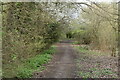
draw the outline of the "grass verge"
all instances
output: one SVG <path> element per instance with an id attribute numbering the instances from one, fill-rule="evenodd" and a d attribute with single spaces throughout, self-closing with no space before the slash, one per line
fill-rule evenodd
<path id="1" fill-rule="evenodd" d="M 17 70 L 17 78 L 28 78 L 32 77 L 33 72 L 37 71 L 41 71 L 45 69 L 45 67 L 41 65 L 48 63 L 51 59 L 52 57 L 53 52 L 54 54 L 55 52 L 55 46 L 51 46 L 53 47 L 50 47 L 50 49 L 46 50 L 42 53 L 37 55 L 34 57 L 27 60 L 22 64 L 24 65 L 19 66 Z"/>
<path id="2" fill-rule="evenodd" d="M 88 46 L 83 46 L 85 47 L 79 46 L 75 46 L 75 49 L 77 49 L 77 51 L 84 53 L 86 53 L 90 55 L 91 54 L 96 56 L 100 56 L 101 54 L 101 56 L 105 55 L 109 55 L 109 53 L 107 52 L 103 52 L 96 50 L 90 50 L 89 51 Z"/>
<path id="3" fill-rule="evenodd" d="M 77 45 L 81 43 L 77 41 L 75 41 L 71 43 L 74 45 Z"/>

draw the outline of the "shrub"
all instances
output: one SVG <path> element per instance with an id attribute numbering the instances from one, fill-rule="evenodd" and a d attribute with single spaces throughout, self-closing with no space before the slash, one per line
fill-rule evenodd
<path id="1" fill-rule="evenodd" d="M 3 8 L 4 12 L 2 13 L 3 17 L 3 22 L 2 22 L 4 27 L 3 28 L 3 32 L 4 34 L 2 36 L 3 44 L 2 48 L 3 46 L 3 76 L 8 77 L 15 77 L 13 76 L 8 74 L 8 72 L 5 71 L 8 70 L 9 70 L 9 73 L 13 72 L 11 71 L 13 68 L 14 67 L 21 65 L 26 59 L 33 57 L 38 54 L 44 51 L 45 49 L 50 47 L 50 45 L 51 45 L 58 40 L 60 35 L 59 34 L 60 31 L 58 31 L 59 29 L 60 24 L 55 20 L 57 19 L 51 18 L 50 14 L 46 11 L 44 9 L 41 4 L 38 4 L 34 2 L 28 2 L 30 3 L 22 2 L 13 2 L 15 3 L 9 2 L 11 3 L 5 3 L 5 5 L 3 5 Z M 8 67 L 8 66 L 12 66 L 13 67 Z M 8 64 L 10 65 L 7 65 Z"/>

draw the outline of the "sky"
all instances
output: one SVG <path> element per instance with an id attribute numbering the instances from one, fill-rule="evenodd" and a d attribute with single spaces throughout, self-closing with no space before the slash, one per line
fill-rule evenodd
<path id="1" fill-rule="evenodd" d="M 120 0 L 90 0 L 88 1 L 99 2 L 116 2 Z M 78 2 L 86 2 L 88 0 L 75 0 Z"/>
<path id="2" fill-rule="evenodd" d="M 76 2 L 86 2 L 88 0 L 0 0 L 0 1 L 5 2 L 12 2 L 10 1 L 15 2 L 17 1 L 20 2 L 18 1 L 23 2 L 28 2 L 35 1 L 46 2 L 51 1 L 49 2 L 53 1 L 52 2 L 58 1 L 63 2 L 69 1 L 68 2 L 70 1 L 71 3 L 71 1 Z M 115 1 L 116 2 L 120 1 L 120 0 L 91 0 L 89 1 L 100 2 L 111 2 Z"/>
<path id="3" fill-rule="evenodd" d="M 120 1 L 120 0 L 75 0 L 77 1 L 73 0 L 76 2 L 86 2 L 90 1 L 95 2 L 107 2 L 105 3 L 112 2 L 116 2 Z M 78 16 L 78 14 L 77 13 L 73 13 L 71 16 L 73 17 L 71 18 L 77 18 Z"/>

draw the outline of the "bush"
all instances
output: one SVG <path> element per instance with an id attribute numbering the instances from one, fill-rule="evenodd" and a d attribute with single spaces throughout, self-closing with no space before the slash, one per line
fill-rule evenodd
<path id="1" fill-rule="evenodd" d="M 68 33 L 67 32 L 68 37 L 70 37 L 76 39 L 77 41 L 78 42 L 82 44 L 90 44 L 91 43 L 91 39 L 89 34 L 90 33 L 85 30 L 75 30 L 73 31 L 72 31 Z"/>
<path id="2" fill-rule="evenodd" d="M 6 70 L 9 70 L 9 73 L 11 73 L 14 67 L 21 65 L 25 60 L 35 56 L 36 55 L 42 52 L 51 45 L 58 40 L 60 35 L 59 32 L 61 31 L 58 31 L 59 29 L 60 24 L 55 20 L 57 19 L 52 18 L 48 12 L 44 10 L 41 4 L 42 3 L 38 4 L 34 2 L 28 2 L 30 3 L 22 2 L 16 2 L 12 3 L 5 3 L 5 5 L 3 5 L 3 8 L 4 12 L 2 13 L 3 17 L 3 23 L 2 21 L 4 27 L 3 28 L 3 32 L 4 34 L 2 36 L 3 46 L 3 76 L 6 77 L 14 77 L 13 75 L 9 75 L 7 71 L 6 73 Z M 8 67 L 11 66 L 13 67 Z M 10 65 L 7 65 L 8 64 Z"/>

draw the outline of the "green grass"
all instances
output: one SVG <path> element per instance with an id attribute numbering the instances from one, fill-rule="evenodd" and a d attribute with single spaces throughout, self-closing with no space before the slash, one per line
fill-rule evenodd
<path id="1" fill-rule="evenodd" d="M 85 53 L 97 53 L 93 51 L 89 51 L 88 49 L 85 48 L 87 47 L 76 46 L 76 47 L 80 52 Z"/>
<path id="2" fill-rule="evenodd" d="M 92 55 L 90 54 L 98 56 L 101 55 L 109 55 L 109 53 L 105 52 L 101 52 L 90 50 L 89 50 L 87 46 L 83 47 L 79 46 L 75 46 L 75 47 L 77 50 L 78 51 L 84 53 L 86 53 L 90 55 Z"/>
<path id="3" fill-rule="evenodd" d="M 82 71 L 78 73 L 80 77 L 85 78 L 91 78 L 91 76 L 90 72 L 82 72 Z"/>
<path id="4" fill-rule="evenodd" d="M 79 46 L 76 46 L 76 47 L 79 51 L 85 53 L 89 51 L 84 48 Z"/>
<path id="5" fill-rule="evenodd" d="M 73 41 L 75 42 L 72 42 L 72 44 L 76 45 L 81 43 L 77 41 Z"/>
<path id="6" fill-rule="evenodd" d="M 52 55 L 55 51 L 55 46 L 52 46 L 50 49 L 46 50 L 42 53 L 38 55 L 36 55 L 36 56 L 25 61 L 23 65 L 18 67 L 17 72 L 17 77 L 20 78 L 30 78 L 32 76 L 33 72 L 37 71 L 41 71 L 45 69 L 46 68 L 42 65 L 47 63 L 51 60 L 52 56 Z"/>

